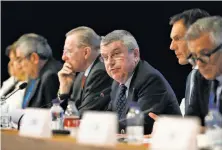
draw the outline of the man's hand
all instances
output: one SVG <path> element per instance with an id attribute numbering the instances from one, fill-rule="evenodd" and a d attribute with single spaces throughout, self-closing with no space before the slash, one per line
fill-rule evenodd
<path id="1" fill-rule="evenodd" d="M 155 114 L 151 112 L 148 114 L 155 122 L 158 118 L 159 117 Z"/>
<path id="2" fill-rule="evenodd" d="M 151 138 L 153 133 L 155 132 L 156 124 L 155 120 L 156 122 L 157 120 L 159 117 L 159 116 L 151 112 L 147 115 L 150 117 L 154 120 L 153 129 L 151 134 L 147 135 L 145 135 L 149 138 Z"/>
<path id="3" fill-rule="evenodd" d="M 60 89 L 59 87 L 60 94 L 68 94 L 75 78 L 76 73 L 72 70 L 72 66 L 70 64 L 66 63 L 64 63 L 63 67 L 58 73 L 59 80 L 60 84 Z"/>

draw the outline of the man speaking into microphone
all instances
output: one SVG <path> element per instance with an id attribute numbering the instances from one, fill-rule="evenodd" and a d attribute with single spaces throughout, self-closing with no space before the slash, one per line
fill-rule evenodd
<path id="1" fill-rule="evenodd" d="M 112 80 L 107 74 L 103 63 L 100 58 L 100 44 L 101 38 L 91 28 L 82 26 L 74 29 L 70 31 L 66 34 L 66 37 L 63 54 L 62 58 L 65 62 L 62 69 L 58 73 L 60 84 L 59 92 L 58 93 L 58 98 L 62 101 L 61 105 L 65 110 L 67 105 L 68 100 L 74 101 L 78 110 L 81 116 L 85 110 L 105 110 L 110 100 L 109 96 L 112 82 Z M 75 74 L 79 71 L 78 75 Z"/>

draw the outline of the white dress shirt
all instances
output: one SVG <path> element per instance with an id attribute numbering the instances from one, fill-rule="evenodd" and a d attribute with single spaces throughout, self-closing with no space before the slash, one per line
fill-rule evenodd
<path id="1" fill-rule="evenodd" d="M 222 75 L 219 76 L 215 79 L 220 82 L 219 83 L 219 84 L 216 91 L 217 100 L 217 104 L 219 104 L 220 96 L 220 95 L 222 91 Z M 221 105 L 222 105 L 222 104 L 221 103 Z"/>

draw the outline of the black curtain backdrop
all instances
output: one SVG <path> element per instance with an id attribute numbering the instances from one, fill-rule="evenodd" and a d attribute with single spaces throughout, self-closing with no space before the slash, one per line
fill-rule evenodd
<path id="1" fill-rule="evenodd" d="M 144 59 L 161 72 L 169 82 L 176 94 L 179 102 L 184 96 L 186 78 L 191 69 L 191 65 L 180 66 L 177 61 L 174 52 L 169 50 L 170 40 L 170 33 L 171 27 L 168 22 L 170 17 L 187 9 L 196 8 L 204 9 L 212 15 L 222 15 L 222 2 L 193 2 L 189 1 L 185 2 L 144 1 L 140 2 L 119 2 L 115 1 L 111 2 L 101 1 L 94 2 L 88 1 L 79 2 L 75 1 L 57 2 L 50 1 L 46 2 L 41 1 L 37 2 L 32 1 L 15 2 L 1 2 L 1 83 L 9 77 L 7 69 L 7 65 L 9 60 L 5 55 L 5 48 L 19 38 L 22 34 L 29 33 L 36 33 L 41 35 L 48 39 L 48 41 L 52 48 L 54 57 L 61 61 L 62 52 L 66 33 L 73 28 L 80 26 L 88 26 L 94 29 L 98 34 L 102 36 L 116 29 L 124 29 L 130 31 L 135 37 L 140 47 L 141 58 Z"/>

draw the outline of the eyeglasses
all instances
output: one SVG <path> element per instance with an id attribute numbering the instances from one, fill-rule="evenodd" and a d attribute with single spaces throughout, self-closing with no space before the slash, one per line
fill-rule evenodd
<path id="1" fill-rule="evenodd" d="M 123 57 L 124 55 L 125 54 L 121 51 L 119 50 L 117 51 L 116 51 L 112 53 L 109 55 L 101 55 L 103 60 L 104 61 L 108 61 L 108 58 L 112 60 L 117 60 Z M 127 51 L 131 52 L 135 49 L 130 49 Z"/>
<path id="2" fill-rule="evenodd" d="M 23 57 L 16 57 L 14 61 L 18 63 L 20 63 L 25 59 L 29 57 L 32 53 L 29 54 Z"/>
<path id="3" fill-rule="evenodd" d="M 197 64 L 195 63 L 199 60 L 201 63 L 208 64 L 210 60 L 211 55 L 212 55 L 218 51 L 222 48 L 222 44 L 219 45 L 219 46 L 214 49 L 210 52 L 206 54 L 202 54 L 201 56 L 197 57 L 192 55 L 192 54 L 188 56 L 187 60 L 192 64 L 193 63 Z"/>

